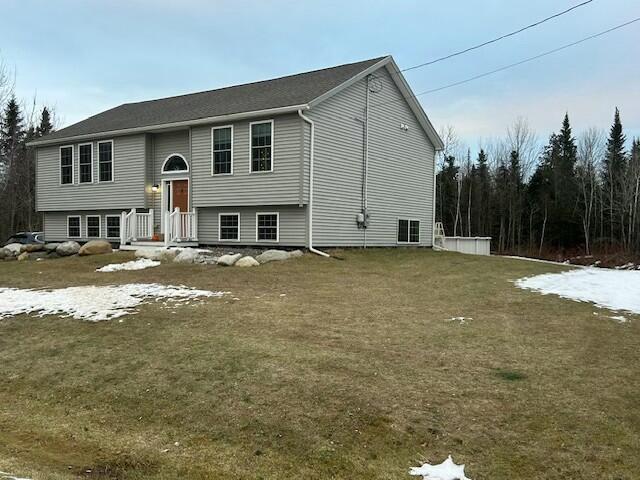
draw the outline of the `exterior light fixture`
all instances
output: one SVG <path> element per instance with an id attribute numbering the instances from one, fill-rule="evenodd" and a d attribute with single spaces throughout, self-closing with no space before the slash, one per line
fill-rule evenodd
<path id="1" fill-rule="evenodd" d="M 151 189 L 153 193 L 157 193 L 158 192 L 160 188 L 158 184 L 153 184 L 151 188 Z"/>

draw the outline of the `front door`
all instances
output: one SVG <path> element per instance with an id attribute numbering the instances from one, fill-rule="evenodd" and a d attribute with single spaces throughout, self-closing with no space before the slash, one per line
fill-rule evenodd
<path id="1" fill-rule="evenodd" d="M 172 209 L 179 208 L 181 212 L 189 212 L 189 204 L 188 197 L 189 193 L 188 188 L 188 180 L 171 180 L 171 189 Z"/>

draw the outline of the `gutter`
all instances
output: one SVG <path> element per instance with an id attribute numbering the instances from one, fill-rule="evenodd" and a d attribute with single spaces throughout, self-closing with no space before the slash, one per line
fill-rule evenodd
<path id="1" fill-rule="evenodd" d="M 298 114 L 301 119 L 310 125 L 311 130 L 310 135 L 310 155 L 309 178 L 309 190 L 308 213 L 309 224 L 308 227 L 308 250 L 311 252 L 324 257 L 330 257 L 330 255 L 314 248 L 313 245 L 313 192 L 315 143 L 315 125 L 313 121 L 302 113 L 302 109 L 298 109 Z"/>
<path id="2" fill-rule="evenodd" d="M 74 141 L 89 139 L 97 139 L 123 135 L 187 127 L 191 126 L 204 125 L 212 123 L 227 122 L 254 117 L 275 115 L 289 113 L 293 113 L 300 110 L 309 108 L 308 105 L 304 104 L 253 111 L 216 116 L 190 120 L 136 127 L 107 131 L 100 131 L 92 133 L 62 137 L 58 137 L 48 140 L 45 138 L 41 140 L 37 140 L 27 143 L 27 146 L 40 146 L 51 145 Z"/>

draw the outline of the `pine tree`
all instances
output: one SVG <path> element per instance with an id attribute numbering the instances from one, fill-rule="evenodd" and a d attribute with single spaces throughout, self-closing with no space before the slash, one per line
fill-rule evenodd
<path id="1" fill-rule="evenodd" d="M 608 227 L 611 243 L 616 242 L 616 236 L 623 228 L 617 217 L 617 214 L 621 207 L 621 198 L 620 198 L 626 165 L 625 145 L 626 140 L 621 123 L 619 109 L 616 107 L 614 115 L 614 121 L 609 134 L 603 168 L 603 186 L 607 202 L 608 220 Z"/>
<path id="2" fill-rule="evenodd" d="M 15 154 L 24 140 L 25 133 L 23 120 L 19 106 L 14 96 L 9 100 L 2 115 L 3 120 L 0 127 L 0 154 L 5 162 L 9 162 L 11 156 Z"/>
<path id="3" fill-rule="evenodd" d="M 50 133 L 54 130 L 53 125 L 51 121 L 51 116 L 48 108 L 45 106 L 42 111 L 40 119 L 40 123 L 36 130 L 36 133 L 38 137 L 44 136 Z"/>

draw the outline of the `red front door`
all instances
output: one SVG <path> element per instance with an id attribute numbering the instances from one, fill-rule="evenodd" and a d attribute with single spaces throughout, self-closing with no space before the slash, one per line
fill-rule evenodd
<path id="1" fill-rule="evenodd" d="M 188 180 L 173 180 L 171 182 L 173 205 L 173 209 L 179 208 L 181 212 L 188 212 L 189 208 L 188 195 L 189 195 L 188 188 Z"/>

